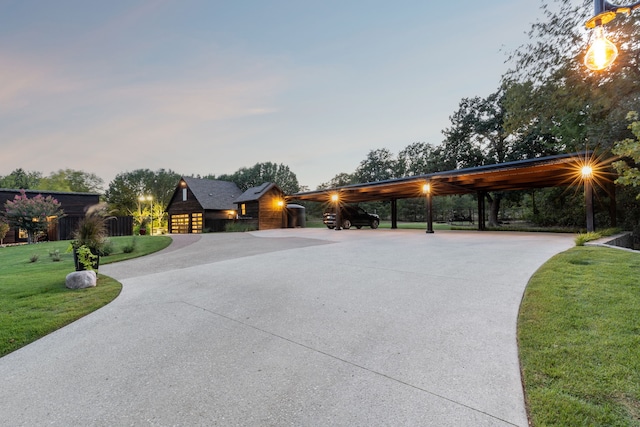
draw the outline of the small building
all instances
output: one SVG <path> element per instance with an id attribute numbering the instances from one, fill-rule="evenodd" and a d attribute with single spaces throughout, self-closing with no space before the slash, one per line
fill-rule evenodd
<path id="1" fill-rule="evenodd" d="M 44 197 L 51 196 L 59 202 L 63 211 L 64 216 L 56 221 L 51 223 L 47 232 L 46 239 L 51 241 L 71 239 L 71 234 L 75 226 L 84 215 L 88 208 L 99 203 L 100 194 L 88 193 L 64 192 L 40 190 L 24 190 L 27 197 L 32 198 L 40 194 Z M 16 227 L 12 227 L 2 241 L 6 244 L 27 242 L 27 232 Z M 9 200 L 14 200 L 15 196 L 20 194 L 22 190 L 14 189 L 0 189 L 0 212 L 5 213 L 5 203 Z"/>
<path id="2" fill-rule="evenodd" d="M 238 186 L 232 182 L 216 180 L 182 177 L 177 186 L 166 210 L 168 214 L 169 232 L 175 234 L 200 233 L 204 231 L 224 231 L 226 223 L 235 220 L 237 214 L 234 202 L 242 193 Z"/>
<path id="3" fill-rule="evenodd" d="M 233 202 L 237 205 L 238 218 L 244 220 L 253 220 L 258 230 L 274 229 L 287 227 L 286 203 L 284 193 L 273 183 L 264 183 L 262 185 L 248 189 Z"/>

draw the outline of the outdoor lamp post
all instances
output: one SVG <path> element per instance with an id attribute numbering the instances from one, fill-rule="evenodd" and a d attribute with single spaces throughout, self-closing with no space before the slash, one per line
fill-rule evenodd
<path id="1" fill-rule="evenodd" d="M 433 228 L 432 207 L 432 191 L 431 184 L 427 182 L 423 186 L 423 192 L 426 197 L 426 212 L 427 228 L 426 233 L 430 234 L 434 232 Z"/>
<path id="2" fill-rule="evenodd" d="M 584 165 L 581 169 L 581 173 L 584 186 L 585 200 L 586 222 L 587 232 L 594 232 L 595 230 L 594 220 L 593 201 L 593 168 L 589 165 Z"/>
<path id="3" fill-rule="evenodd" d="M 611 3 L 606 0 L 594 0 L 594 16 L 585 23 L 586 27 L 594 30 L 594 39 L 585 56 L 584 61 L 586 67 L 594 71 L 599 71 L 607 68 L 614 62 L 618 54 L 617 47 L 605 37 L 604 25 L 616 18 L 617 13 L 624 13 L 629 14 L 634 10 L 640 7 L 640 1 L 624 6 L 618 5 Z"/>
<path id="4" fill-rule="evenodd" d="M 149 195 L 150 196 L 141 196 L 140 195 L 139 200 L 143 202 L 146 201 L 150 201 L 151 222 L 150 227 L 150 235 L 153 235 L 153 196 Z"/>
<path id="5" fill-rule="evenodd" d="M 340 219 L 339 198 L 339 194 L 335 193 L 331 195 L 331 199 L 335 206 L 335 230 L 341 230 L 340 223 Z"/>

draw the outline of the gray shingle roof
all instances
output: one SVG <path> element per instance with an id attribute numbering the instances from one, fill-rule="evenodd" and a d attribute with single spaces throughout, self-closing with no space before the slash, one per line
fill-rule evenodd
<path id="1" fill-rule="evenodd" d="M 274 187 L 277 186 L 273 183 L 266 182 L 259 186 L 250 188 L 240 195 L 233 203 L 243 203 L 257 200 Z"/>
<path id="2" fill-rule="evenodd" d="M 204 210 L 236 210 L 234 200 L 242 194 L 241 191 L 235 183 L 226 181 L 202 179 L 187 177 L 181 178 L 186 182 L 188 187 L 192 192 Z"/>

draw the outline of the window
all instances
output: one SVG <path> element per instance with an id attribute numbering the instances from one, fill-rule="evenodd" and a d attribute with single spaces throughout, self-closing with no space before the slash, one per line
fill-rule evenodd
<path id="1" fill-rule="evenodd" d="M 241 215 L 244 216 L 246 215 L 246 204 L 243 203 L 240 205 Z"/>
<path id="2" fill-rule="evenodd" d="M 187 201 L 187 188 L 183 188 L 182 191 L 182 201 Z"/>

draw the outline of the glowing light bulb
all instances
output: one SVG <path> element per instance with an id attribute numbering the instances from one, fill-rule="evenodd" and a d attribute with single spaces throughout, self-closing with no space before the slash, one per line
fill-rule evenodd
<path id="1" fill-rule="evenodd" d="M 598 71 L 605 69 L 611 65 L 615 60 L 618 54 L 617 47 L 605 37 L 603 26 L 596 26 L 594 29 L 595 33 L 594 36 L 594 40 L 587 52 L 584 59 L 585 66 L 591 70 Z"/>
<path id="2" fill-rule="evenodd" d="M 587 165 L 586 165 L 582 167 L 581 172 L 583 179 L 589 179 L 591 178 L 593 174 L 593 170 L 591 166 Z"/>

